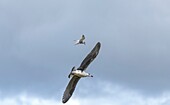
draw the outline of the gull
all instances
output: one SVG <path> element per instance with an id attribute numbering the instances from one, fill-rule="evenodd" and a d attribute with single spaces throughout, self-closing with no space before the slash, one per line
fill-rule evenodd
<path id="1" fill-rule="evenodd" d="M 89 73 L 85 72 L 86 69 L 91 62 L 95 59 L 99 52 L 101 45 L 101 44 L 102 43 L 98 42 L 88 55 L 87 55 L 80 65 L 81 66 L 76 69 L 76 67 L 74 66 L 71 71 L 69 75 L 68 74 L 68 78 L 72 77 L 67 86 L 65 90 L 63 95 L 62 102 L 65 103 L 69 100 L 73 93 L 77 84 L 81 77 L 94 77 Z"/>
<path id="2" fill-rule="evenodd" d="M 76 45 L 80 44 L 84 44 L 85 46 L 85 43 L 84 39 L 85 41 L 85 36 L 83 34 L 79 40 L 73 40 L 76 41 L 75 44 Z"/>

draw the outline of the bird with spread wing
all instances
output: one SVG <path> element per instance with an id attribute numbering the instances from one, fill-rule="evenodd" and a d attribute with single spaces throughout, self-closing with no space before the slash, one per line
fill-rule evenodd
<path id="1" fill-rule="evenodd" d="M 73 40 L 76 41 L 75 44 L 76 45 L 80 44 L 84 44 L 85 46 L 85 40 L 84 42 L 85 38 L 85 34 L 84 36 L 83 34 L 79 40 Z"/>
<path id="2" fill-rule="evenodd" d="M 101 44 L 102 43 L 98 42 L 88 55 L 87 55 L 80 65 L 81 66 L 76 69 L 74 66 L 71 71 L 71 72 L 68 77 L 70 77 L 68 78 L 72 77 L 67 86 L 65 91 L 64 92 L 62 100 L 63 103 L 65 103 L 69 100 L 73 93 L 77 84 L 81 77 L 94 77 L 89 73 L 85 72 L 86 69 L 91 62 L 95 59 L 99 52 L 101 45 Z"/>

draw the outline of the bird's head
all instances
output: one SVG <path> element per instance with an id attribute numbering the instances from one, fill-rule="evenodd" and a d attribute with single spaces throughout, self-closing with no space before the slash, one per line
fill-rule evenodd
<path id="1" fill-rule="evenodd" d="M 89 73 L 88 74 L 88 77 L 92 77 L 94 76 Z"/>

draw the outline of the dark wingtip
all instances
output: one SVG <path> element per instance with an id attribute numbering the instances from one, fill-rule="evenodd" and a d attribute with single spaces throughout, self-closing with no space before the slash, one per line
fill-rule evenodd
<path id="1" fill-rule="evenodd" d="M 97 42 L 96 46 L 100 47 L 101 45 L 101 43 L 99 42 Z"/>
<path id="2" fill-rule="evenodd" d="M 67 99 L 63 97 L 62 99 L 62 103 L 65 104 L 69 99 L 70 98 Z"/>
<path id="3" fill-rule="evenodd" d="M 96 43 L 99 45 L 101 45 L 101 43 L 99 42 Z"/>
<path id="4" fill-rule="evenodd" d="M 67 100 L 66 102 L 63 98 L 62 103 L 65 104 L 67 102 Z"/>

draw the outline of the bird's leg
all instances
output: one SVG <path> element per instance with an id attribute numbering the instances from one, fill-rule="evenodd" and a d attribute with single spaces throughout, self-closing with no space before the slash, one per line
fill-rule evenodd
<path id="1" fill-rule="evenodd" d="M 71 71 L 71 72 L 75 70 L 75 66 L 74 66 Z"/>
<path id="2" fill-rule="evenodd" d="M 72 74 L 71 72 L 68 76 L 68 78 L 70 78 Z"/>
<path id="3" fill-rule="evenodd" d="M 69 75 L 68 76 L 69 79 L 73 73 L 71 72 L 75 70 L 75 66 L 74 66 L 71 71 Z"/>

